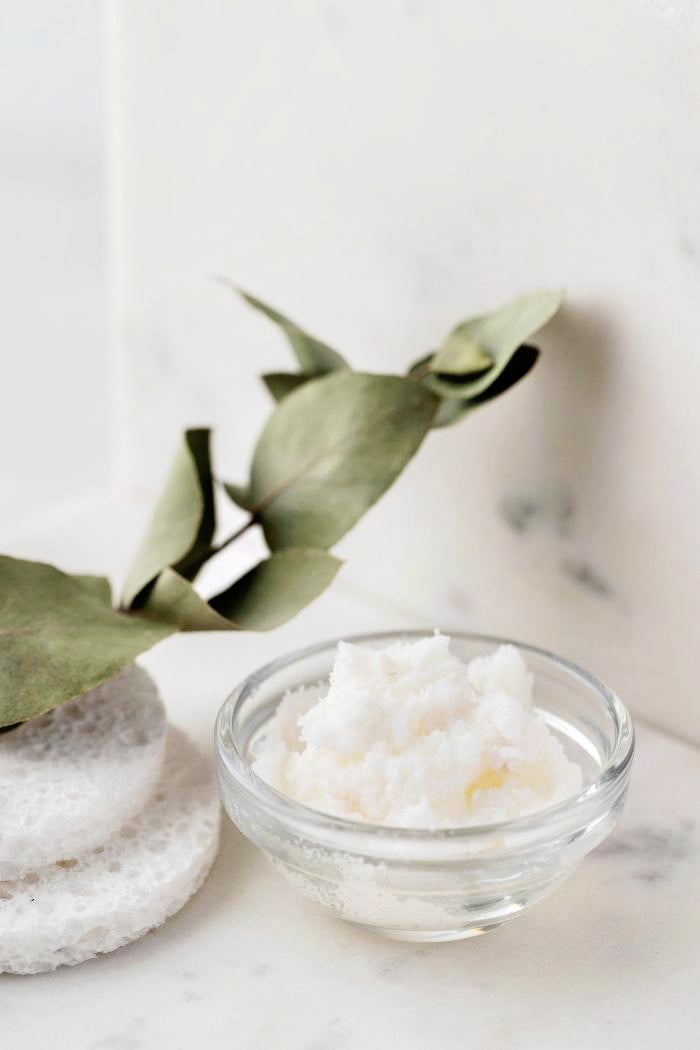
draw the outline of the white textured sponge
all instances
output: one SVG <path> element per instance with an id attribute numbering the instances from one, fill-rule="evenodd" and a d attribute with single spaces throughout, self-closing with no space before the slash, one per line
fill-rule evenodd
<path id="1" fill-rule="evenodd" d="M 107 683 L 8 733 L 0 735 L 0 880 L 19 877 L 34 868 L 72 857 L 101 845 L 144 806 L 160 777 L 165 749 L 166 729 L 165 713 L 155 685 L 143 668 L 133 665 Z"/>
<path id="2" fill-rule="evenodd" d="M 159 785 L 144 810 L 103 846 L 76 859 L 41 868 L 19 880 L 0 882 L 0 972 L 36 973 L 78 963 L 133 941 L 178 911 L 201 885 L 216 855 L 219 829 L 219 800 L 213 769 L 180 732 L 170 729 L 168 735 L 166 758 Z"/>

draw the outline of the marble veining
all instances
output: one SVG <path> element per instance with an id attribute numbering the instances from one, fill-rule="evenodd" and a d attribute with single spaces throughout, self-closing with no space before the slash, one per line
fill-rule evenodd
<path id="1" fill-rule="evenodd" d="M 596 567 L 586 560 L 566 559 L 561 562 L 561 567 L 565 574 L 582 587 L 602 598 L 610 598 L 613 594 L 612 586 Z"/>
<path id="2" fill-rule="evenodd" d="M 412 968 L 415 961 L 425 957 L 427 949 L 420 946 L 413 946 L 411 951 L 402 950 L 399 954 L 381 960 L 375 971 L 378 978 L 391 982 L 401 982 L 406 980 L 408 975 L 406 971 Z"/>
<path id="3" fill-rule="evenodd" d="M 567 537 L 571 533 L 575 516 L 575 501 L 572 491 L 566 484 L 544 486 L 528 491 L 512 491 L 503 496 L 498 507 L 501 517 L 514 532 L 525 534 L 538 527 L 547 527 L 560 537 Z"/>
<path id="4" fill-rule="evenodd" d="M 698 860 L 699 848 L 696 821 L 685 818 L 676 824 L 641 824 L 625 829 L 601 845 L 596 855 L 598 859 L 617 858 L 625 861 L 625 876 L 652 883 L 668 878 L 674 871 L 679 863 Z"/>

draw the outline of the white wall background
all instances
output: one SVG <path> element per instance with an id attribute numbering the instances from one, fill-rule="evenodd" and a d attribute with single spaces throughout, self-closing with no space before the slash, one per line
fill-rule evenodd
<path id="1" fill-rule="evenodd" d="M 2 377 L 0 383 L 0 529 L 17 528 L 22 520 L 56 502 L 109 482 L 108 324 L 107 319 L 103 118 L 101 5 L 93 0 L 25 0 L 1 5 L 0 20 L 0 284 L 2 291 Z"/>
<path id="2" fill-rule="evenodd" d="M 115 296 L 120 369 L 121 473 L 134 490 L 145 491 L 160 476 L 182 425 L 215 422 L 223 474 L 241 479 L 268 402 L 254 375 L 287 365 L 288 353 L 276 332 L 210 281 L 217 271 L 234 277 L 345 352 L 359 368 L 398 370 L 431 346 L 453 321 L 523 291 L 551 284 L 569 289 L 567 309 L 541 339 L 545 359 L 518 389 L 449 432 L 433 435 L 397 486 L 340 547 L 349 560 L 346 578 L 404 609 L 416 609 L 425 621 L 511 633 L 564 652 L 609 678 L 637 711 L 700 737 L 695 662 L 698 612 L 700 479 L 697 471 L 700 290 L 700 12 L 695 4 L 639 0 L 386 0 L 304 0 L 203 0 L 199 3 L 123 0 L 112 8 Z"/>

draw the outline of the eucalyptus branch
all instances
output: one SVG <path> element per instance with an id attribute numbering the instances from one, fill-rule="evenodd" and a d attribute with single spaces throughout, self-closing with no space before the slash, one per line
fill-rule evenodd
<path id="1" fill-rule="evenodd" d="M 242 526 L 220 543 L 211 548 L 210 553 L 211 557 L 215 556 L 230 545 L 246 532 L 250 528 L 259 523 L 259 518 L 254 513 Z"/>
<path id="2" fill-rule="evenodd" d="M 538 357 L 528 339 L 554 316 L 561 302 L 560 292 L 539 292 L 458 324 L 442 341 L 437 350 L 414 363 L 407 376 L 355 373 L 342 355 L 257 298 L 241 292 L 247 303 L 277 325 L 291 345 L 299 370 L 263 377 L 276 405 L 256 443 L 249 478 L 241 485 L 218 480 L 210 456 L 210 432 L 206 427 L 187 430 L 181 437 L 169 474 L 126 578 L 118 608 L 113 608 L 110 584 L 105 577 L 66 574 L 50 565 L 0 556 L 0 730 L 44 713 L 111 678 L 149 648 L 179 630 L 270 630 L 289 620 L 324 591 L 342 565 L 330 550 L 398 478 L 431 429 L 454 424 L 473 409 L 504 393 L 528 372 Z M 268 552 L 240 578 L 207 601 L 194 587 L 195 578 L 209 559 L 230 546 L 256 524 L 262 527 Z M 213 542 L 217 527 L 216 483 L 246 515 L 244 523 L 219 543 Z"/>

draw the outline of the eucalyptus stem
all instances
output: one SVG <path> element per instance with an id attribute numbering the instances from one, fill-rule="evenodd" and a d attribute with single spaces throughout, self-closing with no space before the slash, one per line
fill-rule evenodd
<path id="1" fill-rule="evenodd" d="M 213 556 L 219 553 L 240 537 L 250 528 L 258 523 L 258 518 L 254 513 L 243 525 L 219 544 L 212 548 L 210 554 Z"/>
<path id="2" fill-rule="evenodd" d="M 425 364 L 421 365 L 408 373 L 407 374 L 406 378 L 414 381 L 419 382 L 431 373 L 430 363 L 426 362 Z"/>

